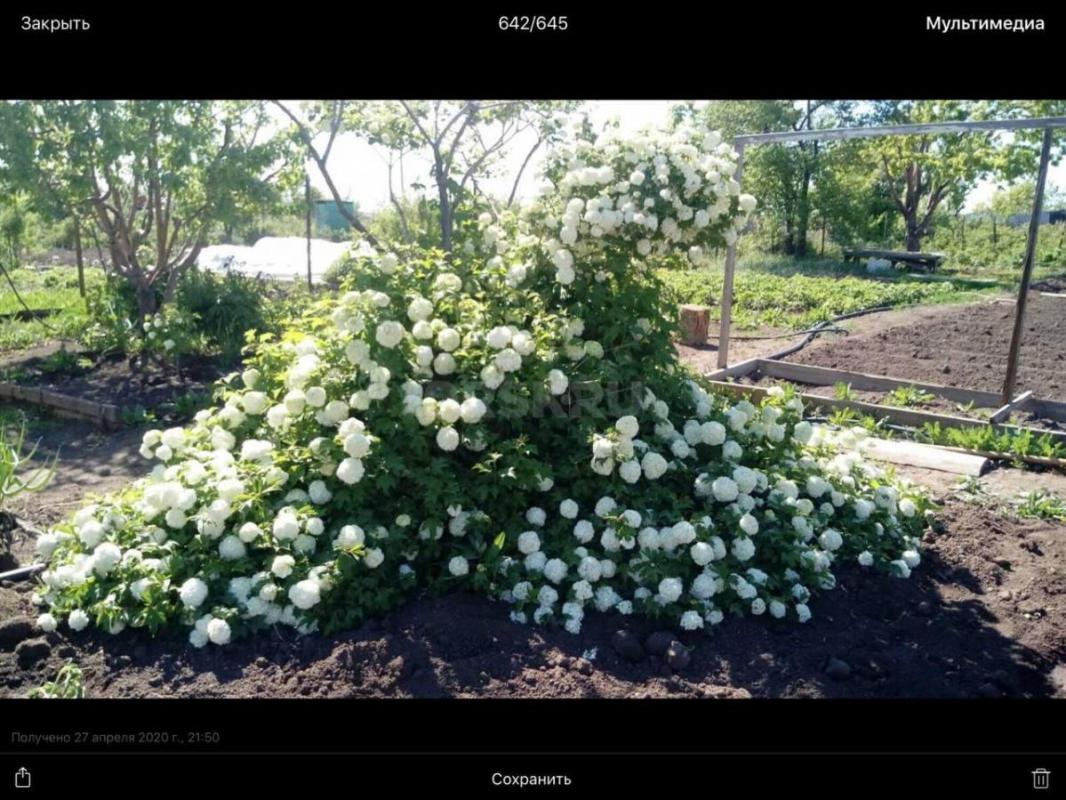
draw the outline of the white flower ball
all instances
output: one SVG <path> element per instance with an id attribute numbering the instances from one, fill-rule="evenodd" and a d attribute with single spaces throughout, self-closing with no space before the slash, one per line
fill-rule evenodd
<path id="1" fill-rule="evenodd" d="M 335 473 L 337 478 L 348 485 L 352 485 L 359 482 L 362 478 L 365 472 L 365 468 L 361 460 L 356 458 L 349 457 L 342 460 L 338 466 Z"/>
<path id="2" fill-rule="evenodd" d="M 436 373 L 440 375 L 449 375 L 454 373 L 457 368 L 456 360 L 450 353 L 442 352 L 436 355 L 433 360 L 433 368 Z"/>
<path id="3" fill-rule="evenodd" d="M 229 625 L 225 620 L 214 618 L 207 624 L 206 633 L 209 641 L 217 645 L 224 645 L 230 642 L 232 633 Z"/>
<path id="4" fill-rule="evenodd" d="M 567 391 L 569 384 L 569 378 L 560 370 L 554 369 L 549 372 L 548 378 L 549 386 L 549 390 L 552 395 L 562 395 Z"/>
<path id="5" fill-rule="evenodd" d="M 542 508 L 536 507 L 532 507 L 527 510 L 525 517 L 527 521 L 532 525 L 539 527 L 544 526 L 546 519 L 546 513 Z"/>
<path id="6" fill-rule="evenodd" d="M 490 330 L 486 337 L 486 342 L 493 350 L 501 350 L 507 347 L 510 343 L 513 336 L 513 332 L 511 328 L 507 326 L 499 326 Z"/>
<path id="7" fill-rule="evenodd" d="M 293 556 L 287 555 L 275 556 L 271 565 L 271 570 L 272 574 L 279 578 L 287 578 L 292 572 L 295 565 L 295 560 Z"/>
<path id="8" fill-rule="evenodd" d="M 587 543 L 593 539 L 595 534 L 594 526 L 587 520 L 580 520 L 575 524 L 573 532 L 578 541 L 582 543 Z"/>
<path id="9" fill-rule="evenodd" d="M 615 424 L 615 429 L 623 436 L 631 438 L 635 437 L 639 431 L 639 423 L 635 416 L 627 415 L 618 419 Z"/>
<path id="10" fill-rule="evenodd" d="M 208 592 L 207 584 L 203 580 L 193 577 L 185 581 L 181 586 L 179 590 L 179 596 L 183 604 L 188 608 L 197 608 L 203 603 L 207 596 Z"/>
<path id="11" fill-rule="evenodd" d="M 295 584 L 289 589 L 288 596 L 293 605 L 302 610 L 306 610 L 311 608 L 319 603 L 321 598 L 320 595 L 321 588 L 317 581 L 309 579 L 305 579 Z"/>
<path id="12" fill-rule="evenodd" d="M 423 297 L 417 297 L 408 305 L 407 312 L 408 318 L 412 323 L 427 320 L 431 317 L 434 309 L 433 303 L 429 300 Z"/>
<path id="13" fill-rule="evenodd" d="M 381 346 L 390 349 L 395 348 L 402 340 L 406 331 L 402 324 L 393 320 L 387 320 L 378 324 L 375 333 L 375 339 Z"/>
<path id="14" fill-rule="evenodd" d="M 526 531 L 519 535 L 517 543 L 518 550 L 525 555 L 530 555 L 540 550 L 540 539 L 538 535 L 535 531 Z"/>
<path id="15" fill-rule="evenodd" d="M 308 493 L 311 500 L 315 505 L 322 505 L 328 502 L 332 498 L 332 494 L 329 490 L 324 481 L 316 480 L 310 483 L 308 487 Z"/>
<path id="16" fill-rule="evenodd" d="M 546 562 L 543 572 L 546 578 L 553 583 L 559 584 L 566 576 L 567 570 L 567 564 L 561 560 L 556 558 Z"/>
<path id="17" fill-rule="evenodd" d="M 559 510 L 560 515 L 567 519 L 575 519 L 580 511 L 578 505 L 573 499 L 565 499 L 560 503 Z"/>
<path id="18" fill-rule="evenodd" d="M 225 560 L 237 560 L 243 558 L 246 554 L 246 550 L 245 545 L 237 535 L 228 535 L 220 541 L 218 549 L 221 558 Z"/>
<path id="19" fill-rule="evenodd" d="M 831 552 L 840 548 L 843 543 L 843 538 L 839 531 L 830 528 L 823 531 L 819 537 L 819 542 L 825 550 Z"/>
<path id="20" fill-rule="evenodd" d="M 667 603 L 674 602 L 679 599 L 683 591 L 683 584 L 680 578 L 664 578 L 658 585 L 658 593 Z"/>
<path id="21" fill-rule="evenodd" d="M 739 537 L 734 539 L 731 548 L 732 555 L 741 561 L 746 561 L 753 557 L 755 552 L 755 547 L 754 543 L 750 538 L 744 537 Z"/>
<path id="22" fill-rule="evenodd" d="M 695 542 L 690 549 L 690 554 L 693 562 L 700 566 L 705 566 L 714 560 L 714 550 L 712 546 L 705 542 Z"/>
<path id="23" fill-rule="evenodd" d="M 448 352 L 456 350 L 461 345 L 461 337 L 458 331 L 449 327 L 443 329 L 437 334 L 436 343 L 439 349 Z"/>
<path id="24" fill-rule="evenodd" d="M 704 624 L 704 620 L 700 613 L 694 610 L 690 610 L 683 613 L 680 620 L 680 626 L 685 630 L 695 630 L 703 628 Z"/>
<path id="25" fill-rule="evenodd" d="M 454 451 L 458 446 L 460 442 L 460 438 L 459 434 L 455 428 L 451 426 L 445 426 L 438 430 L 436 437 L 436 444 L 443 450 L 447 452 Z"/>
<path id="26" fill-rule="evenodd" d="M 476 424 L 482 419 L 487 411 L 487 407 L 483 401 L 475 397 L 471 397 L 464 400 L 460 409 L 460 415 L 463 421 L 468 424 Z"/>
<path id="27" fill-rule="evenodd" d="M 642 473 L 640 461 L 630 460 L 622 463 L 619 467 L 619 475 L 626 482 L 631 484 L 637 482 L 640 478 Z"/>
<path id="28" fill-rule="evenodd" d="M 641 461 L 641 467 L 646 478 L 650 480 L 655 480 L 665 474 L 668 468 L 668 463 L 664 457 L 657 453 L 649 451 L 643 457 Z"/>
<path id="29" fill-rule="evenodd" d="M 365 553 L 364 562 L 368 568 L 375 569 L 383 563 L 384 559 L 384 552 L 379 548 L 372 548 Z"/>
<path id="30" fill-rule="evenodd" d="M 759 529 L 759 524 L 757 519 L 749 513 L 745 513 L 739 521 L 739 526 L 748 536 L 752 536 L 758 533 Z"/>
<path id="31" fill-rule="evenodd" d="M 461 406 L 456 400 L 449 398 L 440 402 L 437 406 L 437 414 L 442 421 L 450 425 L 460 419 L 461 413 Z"/>
<path id="32" fill-rule="evenodd" d="M 730 502 L 735 501 L 739 494 L 739 489 L 737 485 L 731 478 L 724 476 L 720 476 L 714 480 L 711 486 L 711 491 L 717 501 L 722 502 Z"/>

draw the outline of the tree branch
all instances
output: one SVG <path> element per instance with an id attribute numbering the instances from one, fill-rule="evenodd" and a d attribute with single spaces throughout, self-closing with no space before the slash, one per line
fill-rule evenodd
<path id="1" fill-rule="evenodd" d="M 300 136 L 308 150 L 320 173 L 325 181 L 338 210 L 351 226 L 361 233 L 372 246 L 379 247 L 379 242 L 369 231 L 354 212 L 348 210 L 343 201 L 323 158 L 315 147 L 306 125 L 300 120 L 280 101 L 271 101 L 286 114 L 295 125 Z"/>

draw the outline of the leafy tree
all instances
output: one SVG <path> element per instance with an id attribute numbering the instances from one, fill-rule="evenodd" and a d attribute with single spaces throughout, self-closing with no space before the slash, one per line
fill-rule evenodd
<path id="1" fill-rule="evenodd" d="M 297 139 L 305 145 L 339 207 L 342 200 L 328 169 L 328 157 L 339 134 L 349 132 L 385 149 L 389 176 L 390 198 L 405 242 L 414 239 L 403 201 L 395 195 L 392 182 L 394 167 L 402 172 L 404 159 L 417 154 L 426 157 L 430 164 L 440 231 L 440 244 L 445 251 L 452 251 L 457 210 L 473 196 L 484 196 L 477 182 L 495 173 L 512 144 L 524 133 L 532 133 L 534 141 L 513 181 L 507 205 L 513 204 L 518 184 L 537 150 L 558 138 L 566 113 L 578 105 L 572 102 L 526 101 L 336 101 L 306 104 L 298 110 L 276 103 L 292 122 Z M 341 207 L 345 218 L 373 245 L 378 240 L 358 216 Z M 325 146 L 315 145 L 316 134 L 326 134 Z"/>
<path id="2" fill-rule="evenodd" d="M 817 182 L 812 189 L 812 206 L 816 211 L 819 223 L 835 243 L 845 246 L 874 242 L 887 242 L 894 231 L 897 212 L 886 183 L 878 171 L 861 168 L 862 141 L 849 140 L 828 143 L 821 155 Z"/>
<path id="3" fill-rule="evenodd" d="M 924 237 L 930 233 L 935 214 L 942 205 L 961 207 L 967 195 L 981 179 L 996 175 L 1007 180 L 1034 172 L 1036 161 L 1033 150 L 1036 141 L 1031 134 L 1020 133 L 1012 137 L 994 131 L 972 131 L 961 134 L 890 136 L 863 140 L 858 152 L 860 162 L 879 172 L 895 208 L 903 220 L 906 250 L 919 251 Z M 877 101 L 859 119 L 865 125 L 909 124 L 1019 117 L 1048 111 L 1032 104 L 997 101 Z"/>
<path id="4" fill-rule="evenodd" d="M 3 241 L 5 251 L 10 258 L 12 265 L 17 269 L 21 264 L 27 230 L 30 224 L 30 219 L 32 212 L 32 199 L 28 193 L 16 191 L 5 195 L 0 201 L 0 237 Z"/>
<path id="5" fill-rule="evenodd" d="M 760 198 L 760 214 L 783 232 L 781 248 L 785 253 L 802 258 L 807 255 L 810 224 L 814 210 L 812 194 L 821 174 L 824 146 L 816 141 L 760 145 L 745 150 L 744 187 Z M 851 103 L 817 100 L 748 100 L 742 101 L 713 101 L 699 109 L 693 103 L 676 107 L 673 114 L 676 122 L 696 117 L 728 139 L 743 134 L 806 130 L 837 125 L 851 113 Z"/>
<path id="6" fill-rule="evenodd" d="M 18 101 L 0 107 L 0 155 L 10 180 L 93 224 L 102 235 L 112 270 L 132 286 L 141 320 L 173 297 L 180 276 L 193 265 L 212 227 L 248 219 L 259 205 L 275 201 L 277 189 L 275 182 L 286 166 L 286 138 L 267 134 L 269 119 L 263 103 L 198 101 Z"/>

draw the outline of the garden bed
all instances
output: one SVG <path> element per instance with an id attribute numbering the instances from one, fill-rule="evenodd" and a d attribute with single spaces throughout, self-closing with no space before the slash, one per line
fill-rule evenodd
<path id="1" fill-rule="evenodd" d="M 891 375 L 915 381 L 993 392 L 1002 390 L 1014 317 L 1013 300 L 926 309 L 894 318 L 877 314 L 853 335 L 821 339 L 790 357 L 789 361 L 851 371 Z M 1031 292 L 1027 305 L 1016 392 L 1033 391 L 1036 396 L 1066 400 L 1066 307 L 1061 299 L 1047 297 Z"/>
<path id="2" fill-rule="evenodd" d="M 1027 430 L 1039 435 L 1046 433 L 1066 445 L 1066 404 L 1036 397 L 1030 391 L 1017 396 L 1006 406 L 995 393 L 911 381 L 903 378 L 837 370 L 783 361 L 754 359 L 708 375 L 726 391 L 731 387 L 722 383 L 763 388 L 784 383 L 794 385 L 808 400 L 808 405 L 821 407 L 825 410 L 849 408 L 876 416 L 881 415 L 898 424 L 919 427 L 927 422 L 955 427 L 985 424 L 993 425 L 997 431 L 1017 432 Z"/>
<path id="3" fill-rule="evenodd" d="M 110 426 L 135 420 L 150 411 L 166 414 L 198 402 L 198 398 L 210 395 L 212 384 L 226 372 L 217 359 L 192 355 L 183 360 L 180 371 L 173 368 L 163 369 L 153 364 L 135 367 L 128 356 L 117 354 L 101 356 L 83 351 L 45 348 L 19 359 L 7 358 L 2 368 L 0 394 L 5 399 L 45 405 L 61 412 L 65 410 L 87 419 L 100 419 Z"/>

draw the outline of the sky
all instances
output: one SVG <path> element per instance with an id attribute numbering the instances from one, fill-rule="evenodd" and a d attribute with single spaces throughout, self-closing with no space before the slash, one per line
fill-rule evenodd
<path id="1" fill-rule="evenodd" d="M 388 173 L 382 150 L 369 145 L 350 134 L 338 136 L 329 160 L 330 173 L 344 199 L 353 201 L 366 213 L 388 204 Z M 585 105 L 596 126 L 612 118 L 618 118 L 622 130 L 636 130 L 646 125 L 666 126 L 670 107 L 679 101 L 647 100 L 625 100 L 621 101 L 591 101 Z M 531 134 L 516 138 L 503 161 L 501 174 L 509 177 L 517 173 L 522 161 L 534 141 Z M 418 177 L 426 184 L 429 180 L 429 162 L 407 158 L 404 164 L 405 178 L 408 185 Z M 967 198 L 965 210 L 971 210 L 989 198 L 995 191 L 995 183 L 984 181 L 976 186 Z M 527 168 L 519 185 L 518 197 L 527 196 L 534 190 L 536 168 L 544 153 L 539 152 Z M 498 196 L 506 197 L 510 193 L 512 177 L 484 181 L 482 187 Z M 1066 161 L 1049 169 L 1048 186 L 1066 190 Z M 313 165 L 309 165 L 313 185 L 328 196 L 325 182 Z M 399 180 L 394 181 L 395 192 L 400 193 Z"/>

